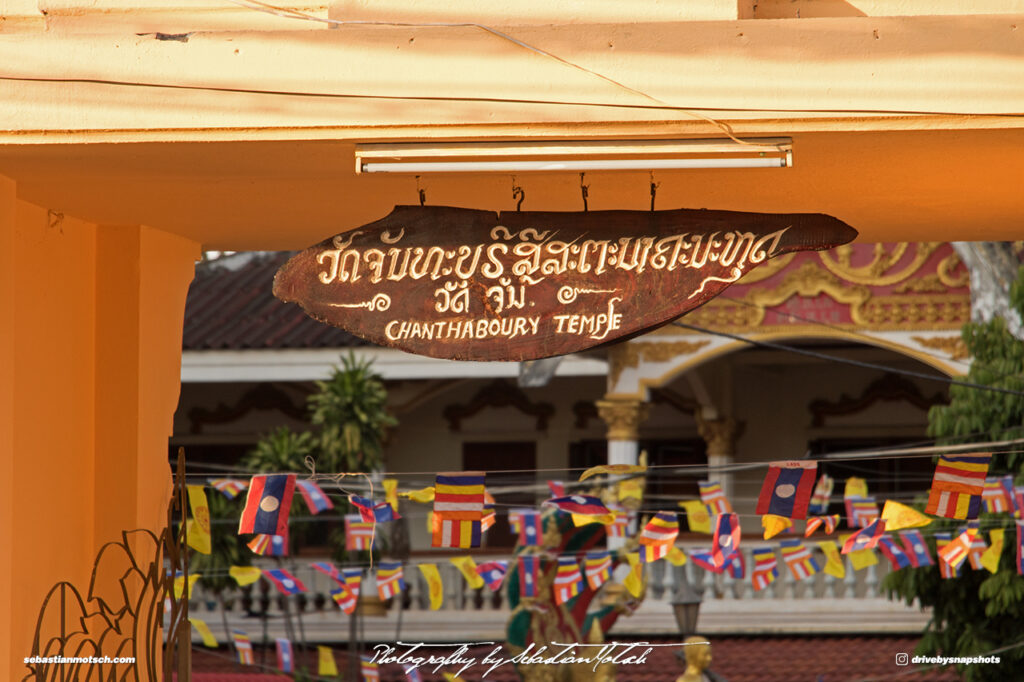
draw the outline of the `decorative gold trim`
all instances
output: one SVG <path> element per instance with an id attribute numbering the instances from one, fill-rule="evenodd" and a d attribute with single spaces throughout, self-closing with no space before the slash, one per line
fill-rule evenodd
<path id="1" fill-rule="evenodd" d="M 968 269 L 962 266 L 962 262 L 954 250 L 950 255 L 940 261 L 937 267 L 937 274 L 941 282 L 948 287 L 953 288 L 959 288 L 969 285 L 970 273 Z M 963 268 L 959 274 L 954 275 L 953 272 L 958 266 Z"/>
<path id="2" fill-rule="evenodd" d="M 678 356 L 691 354 L 708 345 L 711 341 L 662 341 L 660 342 L 631 342 L 622 343 L 612 347 L 609 352 L 610 367 L 609 372 L 610 386 L 615 387 L 625 368 L 634 368 L 639 366 L 640 361 L 651 362 L 665 362 Z"/>
<path id="3" fill-rule="evenodd" d="M 595 401 L 600 416 L 608 426 L 607 440 L 638 440 L 639 425 L 648 418 L 651 404 L 638 400 L 610 400 L 606 399 Z"/>
<path id="4" fill-rule="evenodd" d="M 810 261 L 806 262 L 785 277 L 779 286 L 771 290 L 754 290 L 747 294 L 746 300 L 759 307 L 754 325 L 758 325 L 763 321 L 765 309 L 779 305 L 795 295 L 803 297 L 812 297 L 824 293 L 836 301 L 851 306 L 851 312 L 872 298 L 870 290 L 863 286 L 846 286 L 836 277 Z"/>
<path id="5" fill-rule="evenodd" d="M 818 254 L 820 260 L 825 267 L 834 274 L 844 279 L 857 284 L 876 286 L 883 286 L 895 284 L 908 278 L 918 271 L 928 259 L 944 242 L 923 242 L 915 244 L 915 254 L 912 262 L 897 272 L 886 274 L 889 269 L 899 263 L 910 246 L 907 242 L 896 244 L 890 252 L 885 243 L 876 243 L 874 251 L 874 259 L 864 266 L 852 266 L 850 263 L 854 250 L 853 246 L 848 244 Z M 827 256 L 834 253 L 835 260 Z"/>
<path id="6" fill-rule="evenodd" d="M 891 293 L 946 293 L 948 289 L 942 282 L 937 272 L 914 279 L 908 279 L 893 289 Z"/>
<path id="7" fill-rule="evenodd" d="M 947 353 L 954 360 L 966 360 L 969 356 L 968 350 L 962 338 L 958 336 L 953 337 L 947 336 L 926 337 L 918 336 L 912 336 L 911 339 L 925 347 Z"/>
<path id="8" fill-rule="evenodd" d="M 930 330 L 936 327 L 936 323 L 950 324 L 957 328 L 970 320 L 970 295 L 954 293 L 926 295 L 912 297 L 900 296 L 884 296 L 876 297 L 861 306 L 851 307 L 851 317 L 856 324 L 876 329 L 892 324 L 894 328 L 905 330 L 916 325 L 926 324 Z"/>

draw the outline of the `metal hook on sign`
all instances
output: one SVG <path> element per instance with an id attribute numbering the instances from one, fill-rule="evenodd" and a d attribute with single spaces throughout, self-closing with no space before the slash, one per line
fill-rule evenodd
<path id="1" fill-rule="evenodd" d="M 653 170 L 650 174 L 650 210 L 653 212 L 655 209 L 655 205 L 657 188 L 660 186 L 660 183 L 655 183 L 653 174 Z"/>
<path id="2" fill-rule="evenodd" d="M 521 211 L 521 206 L 525 198 L 525 192 L 522 187 L 517 185 L 515 175 L 512 178 L 512 194 L 513 200 L 517 200 L 516 207 L 516 211 Z"/>
<path id="3" fill-rule="evenodd" d="M 580 184 L 581 192 L 583 203 L 583 208 L 584 212 L 588 212 L 588 195 L 589 185 L 584 184 L 585 173 L 580 173 Z"/>
<path id="4" fill-rule="evenodd" d="M 425 189 L 420 188 L 420 175 L 415 176 L 417 190 L 419 201 L 420 206 L 424 206 L 426 201 Z"/>

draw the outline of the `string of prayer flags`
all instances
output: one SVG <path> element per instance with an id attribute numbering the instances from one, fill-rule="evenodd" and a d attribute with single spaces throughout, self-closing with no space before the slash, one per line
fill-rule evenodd
<path id="1" fill-rule="evenodd" d="M 332 650 L 326 646 L 318 645 L 318 675 L 323 676 L 338 676 L 338 671 Z"/>
<path id="2" fill-rule="evenodd" d="M 432 540 L 432 547 L 457 548 L 473 548 L 481 546 L 482 522 L 484 514 L 484 497 L 485 473 L 480 471 L 440 473 L 436 475 Z"/>
<path id="3" fill-rule="evenodd" d="M 333 509 L 334 505 L 317 483 L 309 479 L 296 480 L 296 485 L 311 514 L 317 514 L 321 512 Z"/>
<path id="4" fill-rule="evenodd" d="M 976 453 L 967 455 L 944 455 L 940 457 L 935 469 L 925 513 L 955 519 L 975 519 L 979 514 L 984 485 L 992 453 Z"/>
<path id="5" fill-rule="evenodd" d="M 541 514 L 536 510 L 524 510 L 519 519 L 519 544 L 524 547 L 539 546 L 542 534 L 541 530 L 542 520 Z"/>
<path id="6" fill-rule="evenodd" d="M 881 517 L 886 523 L 887 530 L 899 530 L 926 526 L 932 522 L 932 519 L 918 511 L 908 506 L 892 500 L 887 500 L 884 504 Z"/>
<path id="7" fill-rule="evenodd" d="M 932 558 L 925 541 L 920 531 L 916 530 L 908 530 L 900 533 L 900 537 L 906 551 L 906 554 L 912 567 L 916 568 L 934 565 Z"/>
<path id="8" fill-rule="evenodd" d="M 911 566 L 910 559 L 900 546 L 898 546 L 893 538 L 888 535 L 884 535 L 879 539 L 878 546 L 879 551 L 889 560 L 892 570 L 899 570 Z"/>
<path id="9" fill-rule="evenodd" d="M 867 549 L 874 549 L 878 544 L 879 540 L 885 531 L 885 521 L 877 518 L 872 523 L 850 535 L 843 545 L 841 553 L 846 554 L 855 551 Z"/>
<path id="10" fill-rule="evenodd" d="M 664 558 L 674 566 L 681 566 L 686 564 L 687 560 L 686 554 L 683 550 L 673 544 Z"/>
<path id="11" fill-rule="evenodd" d="M 828 575 L 841 579 L 845 578 L 846 573 L 845 568 L 845 564 L 837 546 L 835 541 L 831 540 L 826 540 L 817 543 L 825 556 L 826 562 L 822 570 Z"/>
<path id="12" fill-rule="evenodd" d="M 375 533 L 375 524 L 371 521 L 364 521 L 359 514 L 351 514 L 344 517 L 345 525 L 345 546 L 346 550 L 371 550 Z"/>
<path id="13" fill-rule="evenodd" d="M 1005 542 L 1005 529 L 1001 528 L 994 528 L 989 531 L 990 544 L 981 557 L 980 562 L 983 567 L 991 573 L 997 573 L 999 562 Z"/>
<path id="14" fill-rule="evenodd" d="M 716 517 L 715 529 L 712 540 L 712 561 L 717 566 L 724 566 L 727 557 L 738 549 L 741 533 L 738 514 L 733 513 L 721 514 Z"/>
<path id="15" fill-rule="evenodd" d="M 186 485 L 189 501 L 191 517 L 186 523 L 186 533 L 188 546 L 203 554 L 211 554 L 210 514 L 207 496 L 203 485 Z"/>
<path id="16" fill-rule="evenodd" d="M 844 500 L 847 512 L 848 522 L 849 529 L 863 528 L 870 524 L 876 519 L 880 518 L 880 511 L 876 500 L 872 497 L 861 498 L 853 497 Z"/>
<path id="17" fill-rule="evenodd" d="M 398 493 L 398 497 L 403 497 L 409 499 L 414 502 L 425 504 L 434 502 L 435 496 L 435 488 L 432 486 L 417 490 Z"/>
<path id="18" fill-rule="evenodd" d="M 396 514 L 397 515 L 399 506 L 397 490 L 398 480 L 391 478 L 381 480 L 385 495 L 385 500 Z"/>
<path id="19" fill-rule="evenodd" d="M 822 473 L 813 491 L 808 507 L 808 513 L 818 515 L 823 515 L 827 514 L 831 496 L 834 488 L 834 480 L 826 474 Z"/>
<path id="20" fill-rule="evenodd" d="M 526 598 L 531 598 L 536 597 L 539 578 L 540 557 L 536 556 L 520 556 L 518 559 L 518 565 L 520 596 Z"/>
<path id="21" fill-rule="evenodd" d="M 754 561 L 754 565 L 752 575 L 752 583 L 755 591 L 759 591 L 765 588 L 773 582 L 778 577 L 777 560 L 773 549 L 769 548 L 756 548 L 752 550 L 752 557 Z"/>
<path id="22" fill-rule="evenodd" d="M 566 494 L 565 486 L 564 482 L 555 480 L 548 480 L 547 484 L 552 495 L 552 497 L 564 497 Z"/>
<path id="23" fill-rule="evenodd" d="M 1002 513 L 1011 512 L 1013 508 L 1012 476 L 1005 476 L 1001 477 L 986 477 L 982 494 L 982 500 L 985 513 Z M 1005 484 L 1009 478 L 1009 487 Z"/>
<path id="24" fill-rule="evenodd" d="M 252 477 L 247 495 L 246 504 L 241 516 L 238 533 L 243 534 L 257 533 L 271 535 L 286 535 L 288 516 L 293 497 L 296 477 L 294 474 L 274 474 L 272 475 L 257 475 Z"/>
<path id="25" fill-rule="evenodd" d="M 276 535 L 256 534 L 247 544 L 253 553 L 263 556 L 287 556 L 287 540 L 286 536 Z"/>
<path id="26" fill-rule="evenodd" d="M 720 481 L 699 481 L 698 484 L 701 500 L 712 514 L 717 514 L 732 513 L 733 509 L 723 490 Z"/>
<path id="27" fill-rule="evenodd" d="M 755 512 L 759 514 L 771 514 L 799 520 L 806 518 L 811 496 L 815 485 L 815 477 L 817 470 L 817 462 L 812 460 L 770 462 L 768 472 L 762 486 Z"/>
<path id="28" fill-rule="evenodd" d="M 372 658 L 364 656 L 361 659 L 361 671 L 363 682 L 379 682 L 380 680 L 379 668 L 377 663 L 372 661 Z"/>
<path id="29" fill-rule="evenodd" d="M 645 526 L 638 539 L 639 544 L 650 546 L 668 545 L 674 543 L 679 533 L 677 516 L 675 512 L 660 511 L 656 514 Z"/>
<path id="30" fill-rule="evenodd" d="M 241 587 L 255 583 L 261 577 L 262 573 L 260 568 L 253 566 L 231 566 L 229 569 L 229 574 L 237 583 Z"/>
<path id="31" fill-rule="evenodd" d="M 275 585 L 279 592 L 290 595 L 298 594 L 306 591 L 306 588 L 302 581 L 283 568 L 277 568 L 273 569 L 263 569 L 263 576 L 268 580 Z"/>
<path id="32" fill-rule="evenodd" d="M 658 545 L 640 545 L 638 549 L 639 556 L 641 563 L 653 563 L 667 556 L 669 549 L 674 545 L 666 544 Z"/>
<path id="33" fill-rule="evenodd" d="M 418 567 L 427 585 L 431 610 L 439 610 L 443 603 L 443 583 L 440 573 L 436 564 L 430 563 L 421 563 Z"/>
<path id="34" fill-rule="evenodd" d="M 294 659 L 291 642 L 286 638 L 275 638 L 275 642 L 277 659 L 277 667 L 281 672 L 290 673 L 294 671 Z"/>
<path id="35" fill-rule="evenodd" d="M 476 564 L 474 560 L 471 556 L 465 556 L 453 557 L 448 560 L 458 568 L 471 588 L 478 589 L 484 585 L 484 579 L 478 574 Z"/>
<path id="36" fill-rule="evenodd" d="M 1015 523 L 1017 540 L 1016 543 L 1016 565 L 1018 574 L 1024 575 L 1024 521 L 1018 519 Z"/>
<path id="37" fill-rule="evenodd" d="M 789 518 L 772 514 L 767 514 L 762 517 L 762 526 L 764 530 L 764 539 L 767 540 L 791 528 L 793 524 Z"/>
<path id="38" fill-rule="evenodd" d="M 243 665 L 254 665 L 254 660 L 253 651 L 250 639 L 243 630 L 233 629 L 231 635 L 234 647 L 236 651 L 238 662 Z"/>
<path id="39" fill-rule="evenodd" d="M 632 474 L 645 473 L 647 469 L 646 465 L 634 464 L 608 464 L 606 465 L 599 465 L 586 469 L 580 476 L 578 480 L 583 481 L 593 476 L 602 474 L 607 475 L 628 475 Z"/>
<path id="40" fill-rule="evenodd" d="M 504 580 L 507 570 L 508 561 L 495 560 L 483 563 L 476 567 L 476 572 L 493 592 L 499 590 Z"/>
<path id="41" fill-rule="evenodd" d="M 248 488 L 248 483 L 242 480 L 223 478 L 210 478 L 209 481 L 212 486 L 223 494 L 227 499 L 232 500 L 241 492 Z"/>
<path id="42" fill-rule="evenodd" d="M 780 549 L 783 559 L 795 580 L 800 580 L 814 575 L 820 570 L 809 549 L 798 539 L 794 538 L 780 541 Z"/>
<path id="43" fill-rule="evenodd" d="M 951 534 L 944 532 L 938 532 L 933 535 L 936 543 L 936 552 L 938 559 L 938 563 L 941 577 L 945 579 L 957 577 L 960 573 L 962 566 L 959 564 L 955 566 L 950 565 L 943 557 L 942 552 L 951 542 Z"/>
<path id="44" fill-rule="evenodd" d="M 938 551 L 940 558 L 953 568 L 958 569 L 967 558 L 970 552 L 971 544 L 977 532 L 975 529 L 969 528 L 960 533 L 955 539 L 944 544 L 942 548 Z"/>
<path id="45" fill-rule="evenodd" d="M 844 490 L 844 499 L 855 497 L 861 498 L 868 497 L 868 489 L 866 480 L 859 477 L 851 477 L 847 479 Z"/>
<path id="46" fill-rule="evenodd" d="M 584 570 L 586 577 L 587 583 L 592 590 L 598 590 L 611 576 L 612 560 L 610 552 L 606 551 L 585 554 L 584 563 Z"/>
<path id="47" fill-rule="evenodd" d="M 696 532 L 709 534 L 712 532 L 710 514 L 707 506 L 702 500 L 690 500 L 677 503 L 686 511 L 688 526 L 691 532 Z"/>
<path id="48" fill-rule="evenodd" d="M 404 579 L 403 567 L 401 562 L 381 562 L 378 566 L 376 573 L 376 578 L 379 598 L 383 601 L 387 600 L 403 591 L 406 587 Z"/>
<path id="49" fill-rule="evenodd" d="M 330 591 L 331 598 L 336 602 L 343 612 L 349 615 L 353 614 L 357 605 L 358 595 L 353 593 L 346 583 L 342 582 L 339 587 Z"/>
<path id="50" fill-rule="evenodd" d="M 979 530 L 972 538 L 968 552 L 968 560 L 973 570 L 980 570 L 984 567 L 982 563 L 982 557 L 984 552 L 989 548 Z"/>
<path id="51" fill-rule="evenodd" d="M 628 573 L 623 581 L 623 585 L 632 596 L 639 599 L 644 591 L 643 564 L 640 559 L 639 554 L 634 552 L 626 554 L 626 558 L 630 568 Z"/>
<path id="52" fill-rule="evenodd" d="M 805 537 L 809 537 L 820 527 L 822 527 L 826 535 L 830 535 L 834 532 L 838 525 L 840 518 L 838 514 L 823 516 L 812 516 L 807 519 L 805 530 Z"/>
<path id="53" fill-rule="evenodd" d="M 218 648 L 219 644 L 209 627 L 202 619 L 190 616 L 187 618 L 200 636 L 204 646 L 215 649 Z"/>
<path id="54" fill-rule="evenodd" d="M 401 518 L 394 510 L 388 502 L 384 501 L 376 503 L 369 499 L 358 496 L 353 494 L 349 496 L 349 502 L 357 508 L 361 517 L 364 522 L 377 523 L 381 523 L 393 521 Z"/>
<path id="55" fill-rule="evenodd" d="M 553 585 L 554 595 L 556 604 L 564 604 L 574 598 L 583 590 L 583 578 L 576 558 L 571 556 L 559 556 L 558 561 L 558 566 Z"/>

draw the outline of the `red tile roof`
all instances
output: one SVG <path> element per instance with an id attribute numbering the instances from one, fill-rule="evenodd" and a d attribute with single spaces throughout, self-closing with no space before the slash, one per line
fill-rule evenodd
<path id="1" fill-rule="evenodd" d="M 898 653 L 912 654 L 919 638 L 910 636 L 880 636 L 720 636 L 711 638 L 713 657 L 711 669 L 729 682 L 842 682 L 894 675 L 908 671 L 907 667 L 898 666 L 895 661 Z M 246 675 L 224 653 L 195 650 L 193 654 L 193 682 L 259 682 L 283 679 L 268 669 L 257 669 Z M 683 671 L 675 655 L 676 647 L 657 647 L 647 658 L 646 663 L 639 665 L 620 665 L 617 671 L 617 682 L 673 682 Z M 484 679 L 490 682 L 520 682 L 512 666 L 506 665 L 481 678 L 486 669 L 483 665 L 471 668 L 461 676 L 467 682 Z M 952 669 L 934 670 L 893 679 L 911 679 L 917 682 L 953 682 L 962 678 Z M 380 667 L 382 682 L 402 682 L 406 679 L 399 664 L 387 664 Z M 346 653 L 343 644 L 334 650 L 339 671 L 345 675 Z M 311 670 L 316 671 L 315 650 L 296 654 Z M 467 655 L 482 659 L 493 647 L 476 647 Z M 420 669 L 424 681 L 444 679 L 425 668 Z M 269 666 L 274 666 L 275 655 L 272 649 L 267 652 L 266 661 Z M 652 638 L 652 642 L 666 643 L 671 640 Z M 256 662 L 261 661 L 261 650 L 256 650 Z"/>
<path id="2" fill-rule="evenodd" d="M 272 295 L 273 278 L 278 269 L 294 252 L 250 252 L 235 254 L 199 264 L 186 301 L 183 342 L 183 350 L 301 349 L 364 346 L 369 343 L 342 330 L 313 320 L 297 304 L 285 304 Z"/>

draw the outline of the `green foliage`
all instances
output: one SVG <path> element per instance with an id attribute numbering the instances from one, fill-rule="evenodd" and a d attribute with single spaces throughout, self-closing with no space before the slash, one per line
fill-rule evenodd
<path id="1" fill-rule="evenodd" d="M 1006 542 L 996 574 L 964 566 L 958 579 L 941 579 L 937 566 L 891 572 L 883 584 L 890 597 L 932 608 L 933 615 L 916 651 L 922 655 L 968 656 L 979 655 L 1024 640 L 1019 624 L 1024 616 L 1024 577 L 1017 574 L 1015 562 L 1016 527 L 1009 515 L 982 514 L 981 523 L 983 529 L 1004 528 Z M 929 413 L 929 434 L 941 444 L 980 442 L 1020 437 L 1024 424 L 1024 396 L 982 390 L 965 386 L 951 386 L 949 406 L 934 406 Z M 982 324 L 966 324 L 961 335 L 973 359 L 966 382 L 1024 392 L 1024 345 L 1010 334 L 1003 319 Z M 1017 670 L 1024 661 L 1024 646 L 1000 652 L 1001 664 L 960 666 L 960 671 L 968 682 L 984 682 L 1019 678 Z M 989 475 L 1024 474 L 1024 459 L 1019 452 L 994 455 Z M 1015 308 L 1024 316 L 1024 271 L 1023 267 L 1009 293 Z M 935 520 L 928 530 L 957 533 L 961 523 Z M 929 540 L 931 552 L 935 554 L 935 541 Z"/>

